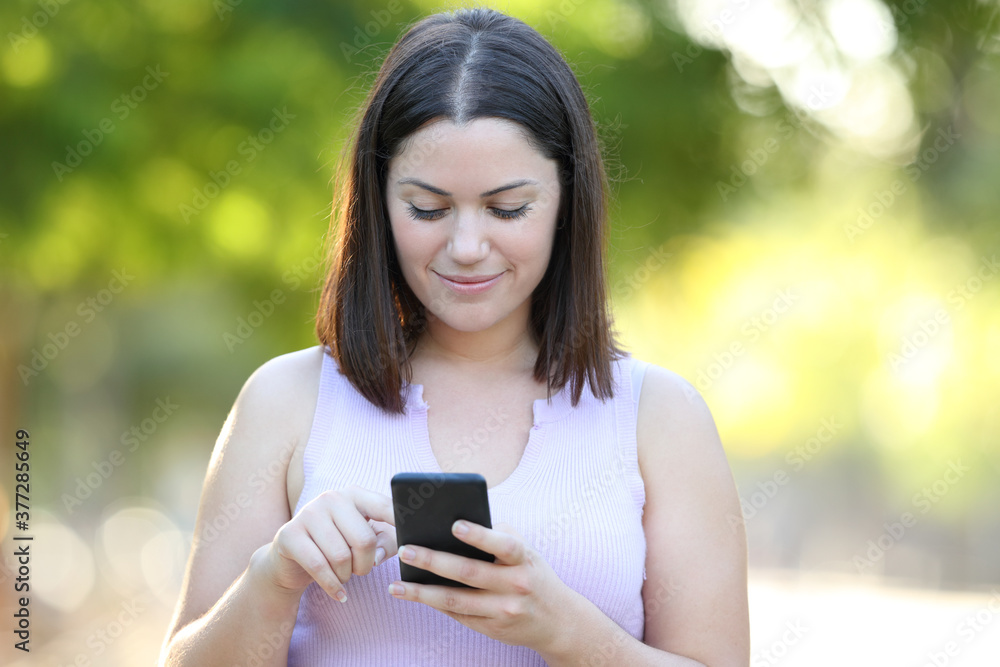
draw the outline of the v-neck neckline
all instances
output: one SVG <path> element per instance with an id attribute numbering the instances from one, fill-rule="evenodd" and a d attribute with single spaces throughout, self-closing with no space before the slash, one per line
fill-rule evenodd
<path id="1" fill-rule="evenodd" d="M 533 421 L 524 450 L 515 469 L 501 482 L 487 489 L 488 493 L 508 493 L 518 488 L 531 474 L 541 451 L 546 426 L 568 415 L 573 408 L 568 395 L 568 386 L 564 385 L 562 389 L 549 399 L 534 399 L 533 404 Z M 429 406 L 423 398 L 423 384 L 411 383 L 405 387 L 406 410 L 410 417 L 412 436 L 419 462 L 424 471 L 435 473 L 444 472 L 431 446 L 427 418 Z"/>

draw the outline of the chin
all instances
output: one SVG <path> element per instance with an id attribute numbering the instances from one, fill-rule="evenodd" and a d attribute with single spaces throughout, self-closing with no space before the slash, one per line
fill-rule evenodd
<path id="1" fill-rule="evenodd" d="M 467 333 L 473 333 L 483 331 L 488 329 L 497 323 L 497 319 L 486 318 L 450 317 L 438 318 L 441 323 L 451 329 Z"/>
<path id="2" fill-rule="evenodd" d="M 478 312 L 456 312 L 452 310 L 444 312 L 443 316 L 435 313 L 431 313 L 439 323 L 457 331 L 469 333 L 482 331 L 490 328 L 500 322 L 503 318 L 498 316 L 494 313 Z"/>

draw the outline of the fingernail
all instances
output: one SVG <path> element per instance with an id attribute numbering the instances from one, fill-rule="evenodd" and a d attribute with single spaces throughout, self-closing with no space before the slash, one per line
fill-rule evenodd
<path id="1" fill-rule="evenodd" d="M 400 546 L 398 553 L 401 560 L 408 561 L 412 560 L 414 556 L 412 549 L 407 549 L 406 546 Z"/>
<path id="2" fill-rule="evenodd" d="M 394 595 L 402 595 L 404 592 L 404 587 L 395 583 L 391 583 L 388 588 L 390 594 Z"/>
<path id="3" fill-rule="evenodd" d="M 386 553 L 384 548 L 378 547 L 375 553 L 375 560 L 374 565 L 377 566 L 382 562 L 385 557 Z"/>
<path id="4" fill-rule="evenodd" d="M 461 521 L 457 521 L 453 527 L 453 534 L 460 536 L 467 534 L 469 530 L 469 528 L 467 524 Z"/>
<path id="5" fill-rule="evenodd" d="M 347 600 L 347 596 L 345 592 L 341 588 L 335 595 L 335 596 L 341 603 L 345 603 Z"/>

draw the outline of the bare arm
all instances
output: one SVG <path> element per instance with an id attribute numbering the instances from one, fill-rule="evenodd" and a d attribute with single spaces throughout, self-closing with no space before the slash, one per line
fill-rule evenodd
<path id="1" fill-rule="evenodd" d="M 638 641 L 591 604 L 579 604 L 574 624 L 554 653 L 545 656 L 549 665 L 605 664 L 652 665 L 667 667 L 746 667 L 749 663 L 749 619 L 747 593 L 747 554 L 746 537 L 734 481 L 711 414 L 699 393 L 680 376 L 652 364 L 646 373 L 641 394 L 637 432 L 639 462 L 646 494 L 643 523 L 647 543 L 646 578 L 643 587 L 645 629 L 643 642 Z"/>
<path id="2" fill-rule="evenodd" d="M 281 356 L 260 367 L 243 388 L 217 442 L 204 487 L 188 569 L 175 616 L 161 652 L 160 667 L 244 663 L 268 667 L 285 666 L 301 594 L 315 581 L 329 596 L 346 601 L 343 585 L 352 575 L 365 575 L 386 555 L 397 551 L 391 498 L 356 486 L 322 492 L 290 517 L 294 501 L 288 493 L 289 461 L 301 466 L 301 456 L 293 456 L 308 440 L 315 408 L 322 357 L 319 347 Z"/>
<path id="3" fill-rule="evenodd" d="M 164 667 L 229 664 L 235 659 L 237 664 L 255 664 L 269 667 L 286 666 L 289 645 L 302 591 L 282 590 L 272 584 L 268 575 L 260 570 L 267 566 L 262 562 L 266 558 L 263 547 L 252 555 L 249 566 L 206 614 L 178 629 L 172 629 L 162 650 L 159 666 Z"/>
<path id="4" fill-rule="evenodd" d="M 711 415 L 701 396 L 688 382 L 670 371 L 651 365 L 646 373 L 641 394 L 637 430 L 639 464 L 646 491 L 643 524 L 647 542 L 646 577 L 643 587 L 645 630 L 643 642 L 638 641 L 586 599 L 563 601 L 563 608 L 574 607 L 571 624 L 542 655 L 552 667 L 589 664 L 653 665 L 665 667 L 746 667 L 749 663 L 749 635 L 746 538 L 735 485 Z"/>
<path id="5" fill-rule="evenodd" d="M 647 540 L 647 578 L 643 590 L 646 619 L 644 640 L 647 645 L 688 657 L 711 667 L 746 667 L 749 663 L 749 618 L 747 594 L 747 547 L 745 530 L 733 477 L 709 409 L 697 391 L 684 378 L 652 364 L 646 374 L 640 399 L 638 432 L 640 468 L 645 482 L 646 502 L 643 519 Z"/>
<path id="6" fill-rule="evenodd" d="M 284 665 L 301 592 L 277 587 L 270 572 L 266 549 L 282 526 L 290 520 L 285 481 L 288 462 L 301 439 L 309 437 L 321 359 L 318 347 L 276 358 L 259 368 L 243 387 L 215 445 L 203 489 L 188 566 L 176 612 L 162 649 L 160 664 L 164 666 L 226 664 L 247 659 L 246 652 L 256 652 L 263 637 L 278 642 L 269 661 L 258 655 L 261 664 Z"/>

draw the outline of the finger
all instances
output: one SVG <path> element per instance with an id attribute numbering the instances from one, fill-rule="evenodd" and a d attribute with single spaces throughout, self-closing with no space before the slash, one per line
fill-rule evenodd
<path id="1" fill-rule="evenodd" d="M 429 585 L 397 581 L 389 585 L 389 591 L 395 598 L 423 603 L 447 613 L 460 616 L 491 617 L 496 603 L 491 594 L 478 591 L 448 586 Z"/>
<path id="2" fill-rule="evenodd" d="M 383 494 L 377 493 L 356 485 L 352 485 L 344 491 L 352 500 L 357 509 L 367 518 L 384 522 L 394 526 L 395 522 L 394 511 L 391 498 Z"/>
<path id="3" fill-rule="evenodd" d="M 305 530 L 301 529 L 283 532 L 276 541 L 276 549 L 277 555 L 284 559 L 294 561 L 329 595 L 343 601 L 347 600 L 341 580 L 337 577 L 324 554 Z"/>
<path id="4" fill-rule="evenodd" d="M 524 562 L 526 551 L 526 542 L 507 524 L 499 524 L 507 530 L 513 532 L 502 532 L 498 529 L 491 529 L 473 522 L 459 520 L 454 523 L 452 529 L 453 534 L 461 540 L 495 556 L 496 562 L 508 565 L 516 565 Z"/>
<path id="5" fill-rule="evenodd" d="M 405 545 L 400 550 L 399 554 L 402 561 L 414 566 L 434 573 L 449 579 L 466 584 L 478 589 L 489 588 L 499 574 L 497 565 L 477 559 L 458 555 L 442 551 L 438 551 L 415 545 Z"/>
<path id="6" fill-rule="evenodd" d="M 332 517 L 312 517 L 304 518 L 302 525 L 308 536 L 323 555 L 334 574 L 340 581 L 346 583 L 353 573 L 353 555 L 350 547 L 334 523 Z"/>
<path id="7" fill-rule="evenodd" d="M 377 542 L 376 553 L 376 566 L 380 564 L 397 553 L 398 549 L 396 533 L 396 528 L 384 522 L 371 520 L 370 522 L 375 533 Z"/>
<path id="8" fill-rule="evenodd" d="M 346 492 L 330 491 L 323 494 L 329 504 L 334 526 L 346 544 L 347 552 L 335 554 L 339 562 L 344 561 L 348 569 L 347 577 L 351 573 L 359 575 L 367 574 L 374 565 L 377 545 L 377 537 L 368 519 L 362 516 L 350 491 Z M 339 567 L 335 567 L 338 576 L 344 574 Z"/>
<path id="9" fill-rule="evenodd" d="M 495 526 L 496 529 L 507 533 L 513 535 L 522 541 L 526 542 L 523 536 L 510 524 L 505 522 L 501 522 Z"/>

